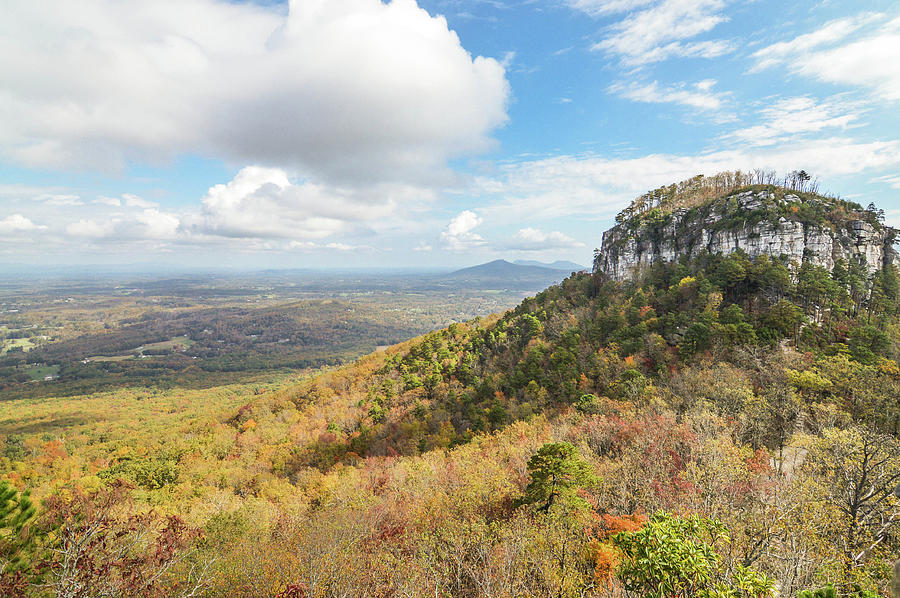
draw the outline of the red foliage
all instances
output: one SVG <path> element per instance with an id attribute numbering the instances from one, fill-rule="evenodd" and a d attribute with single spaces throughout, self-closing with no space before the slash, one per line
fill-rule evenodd
<path id="1" fill-rule="evenodd" d="M 307 598 L 309 595 L 309 587 L 305 584 L 300 583 L 289 585 L 285 590 L 275 596 L 275 598 Z"/>
<path id="2" fill-rule="evenodd" d="M 764 448 L 758 448 L 753 455 L 746 460 L 746 465 L 749 472 L 759 475 L 766 475 L 772 473 L 772 467 L 771 467 L 769 454 Z"/>
<path id="3" fill-rule="evenodd" d="M 45 501 L 45 511 L 39 523 L 47 532 L 52 531 L 58 540 L 51 556 L 38 567 L 46 576 L 57 594 L 80 598 L 106 593 L 126 597 L 152 597 L 169 595 L 171 588 L 163 574 L 181 559 L 200 534 L 199 530 L 189 527 L 177 516 L 161 517 L 154 513 L 130 514 L 130 492 L 134 487 L 119 480 L 106 488 L 88 494 L 76 488 L 69 496 L 55 495 Z"/>
<path id="4" fill-rule="evenodd" d="M 593 389 L 593 385 L 584 373 L 581 373 L 579 380 L 579 389 L 583 392 L 587 392 Z"/>

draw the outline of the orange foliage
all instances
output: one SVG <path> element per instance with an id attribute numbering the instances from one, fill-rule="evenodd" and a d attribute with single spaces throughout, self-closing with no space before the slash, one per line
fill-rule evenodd
<path id="1" fill-rule="evenodd" d="M 642 528 L 647 518 L 641 514 L 635 514 L 618 516 L 606 513 L 601 516 L 603 527 L 598 534 L 600 538 L 590 542 L 590 557 L 594 564 L 594 576 L 597 583 L 601 588 L 610 586 L 614 578 L 615 570 L 621 559 L 618 549 L 606 542 L 609 537 L 619 532 L 633 532 Z"/>
<path id="2" fill-rule="evenodd" d="M 43 454 L 38 460 L 41 464 L 48 465 L 52 464 L 57 460 L 67 458 L 68 454 L 63 443 L 59 440 L 52 440 L 46 442 L 42 447 Z"/>
<path id="3" fill-rule="evenodd" d="M 647 517 L 641 514 L 636 514 L 617 516 L 606 513 L 601 516 L 606 530 L 604 538 L 620 532 L 634 532 L 640 530 L 647 521 Z"/>
<path id="4" fill-rule="evenodd" d="M 597 583 L 600 588 L 604 588 L 609 586 L 613 579 L 615 570 L 620 561 L 620 555 L 618 550 L 611 545 L 594 540 L 591 544 L 589 549 L 591 554 L 591 559 L 594 563 L 594 576 Z"/>

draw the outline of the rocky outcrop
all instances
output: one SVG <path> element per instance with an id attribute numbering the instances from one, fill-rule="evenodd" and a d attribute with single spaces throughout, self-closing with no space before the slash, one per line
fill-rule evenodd
<path id="1" fill-rule="evenodd" d="M 821 214 L 833 212 L 832 200 L 825 198 L 802 198 L 790 193 L 758 190 L 739 192 L 714 201 L 700 208 L 674 210 L 668 213 L 653 210 L 617 225 L 603 234 L 602 245 L 595 258 L 594 269 L 615 280 L 625 280 L 649 265 L 662 260 L 673 261 L 685 256 L 694 257 L 703 252 L 726 254 L 741 249 L 751 258 L 766 255 L 777 258 L 784 257 L 790 263 L 801 264 L 808 261 L 831 271 L 837 259 L 856 260 L 873 272 L 892 260 L 895 253 L 892 246 L 897 231 L 871 220 L 855 219 L 815 221 L 808 214 Z"/>

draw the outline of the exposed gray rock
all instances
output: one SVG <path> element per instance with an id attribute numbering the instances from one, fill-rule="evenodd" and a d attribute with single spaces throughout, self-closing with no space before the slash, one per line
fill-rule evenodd
<path id="1" fill-rule="evenodd" d="M 852 221 L 838 228 L 807 223 L 797 219 L 767 217 L 753 224 L 741 223 L 741 217 L 755 211 L 769 210 L 768 215 L 775 213 L 778 201 L 773 193 L 766 191 L 745 191 L 716 201 L 705 211 L 678 209 L 660 221 L 653 223 L 642 221 L 636 226 L 627 222 L 617 225 L 603 234 L 601 249 L 594 260 L 594 269 L 616 280 L 625 280 L 655 262 L 677 260 L 683 256 L 694 257 L 703 252 L 726 254 L 741 249 L 752 259 L 764 254 L 776 258 L 785 257 L 789 263 L 800 264 L 807 262 L 832 270 L 837 259 L 856 260 L 865 265 L 870 272 L 875 272 L 891 261 L 895 253 L 892 246 L 897 231 L 889 227 L 876 227 L 863 220 Z M 801 202 L 800 197 L 789 193 L 781 202 Z M 808 202 L 821 207 L 822 202 L 813 199 Z"/>

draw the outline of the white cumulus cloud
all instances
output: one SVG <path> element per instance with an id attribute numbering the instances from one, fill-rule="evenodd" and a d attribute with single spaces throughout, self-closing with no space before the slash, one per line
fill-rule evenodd
<path id="1" fill-rule="evenodd" d="M 293 183 L 282 169 L 252 166 L 243 168 L 231 182 L 213 186 L 202 200 L 202 210 L 200 214 L 185 218 L 185 223 L 192 232 L 203 235 L 244 238 L 320 239 L 337 233 L 347 231 L 368 221 L 390 214 L 399 202 L 409 200 L 416 190 L 403 186 L 388 184 L 371 186 L 365 192 L 352 188 L 338 188 L 309 182 Z"/>
<path id="2" fill-rule="evenodd" d="M 125 194 L 121 197 L 124 201 L 125 206 L 129 207 L 142 208 L 148 209 L 158 207 L 157 203 L 143 199 L 139 196 L 132 194 Z"/>
<path id="3" fill-rule="evenodd" d="M 145 240 L 159 242 L 176 240 L 179 232 L 180 220 L 177 215 L 154 209 L 144 209 L 135 211 L 119 212 L 91 218 L 82 218 L 67 225 L 64 229 L 68 235 L 91 241 L 109 241 L 126 243 Z"/>
<path id="4" fill-rule="evenodd" d="M 116 169 L 136 160 L 161 160 L 190 152 L 245 163 L 276 165 L 334 183 L 424 180 L 447 171 L 447 159 L 492 147 L 492 131 L 505 123 L 509 88 L 503 65 L 493 58 L 471 57 L 442 17 L 432 17 L 413 0 L 293 0 L 287 9 L 221 0 L 180 0 L 174 3 L 121 0 L 46 1 L 16 0 L 5 3 L 0 24 L 0 53 L 11 58 L 0 63 L 0 157 L 27 166 Z"/>
<path id="5" fill-rule="evenodd" d="M 28 218 L 21 214 L 13 214 L 0 220 L 0 234 L 10 234 L 34 231 L 47 228 L 45 226 L 37 225 Z"/>
<path id="6" fill-rule="evenodd" d="M 472 231 L 483 222 L 482 218 L 472 211 L 465 210 L 452 219 L 440 236 L 441 241 L 444 246 L 452 251 L 462 251 L 487 244 L 483 237 Z"/>
<path id="7" fill-rule="evenodd" d="M 66 228 L 66 233 L 74 237 L 82 237 L 92 239 L 99 239 L 112 234 L 113 227 L 111 222 L 100 222 L 90 219 L 81 219 L 77 221 L 69 224 Z"/>

